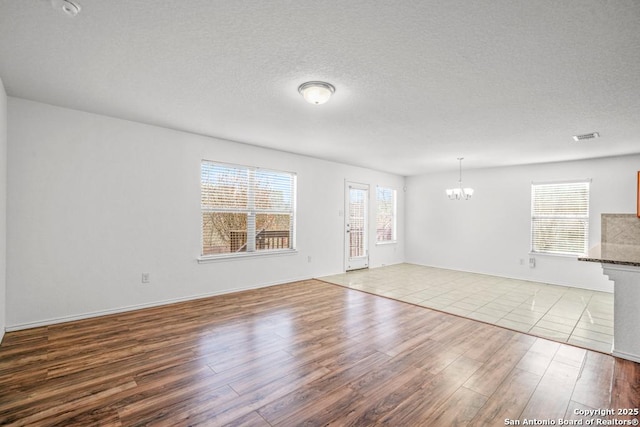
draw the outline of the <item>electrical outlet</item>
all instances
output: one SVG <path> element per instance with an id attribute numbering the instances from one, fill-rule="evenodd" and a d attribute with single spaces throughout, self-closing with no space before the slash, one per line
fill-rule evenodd
<path id="1" fill-rule="evenodd" d="M 529 267 L 531 268 L 535 268 L 536 264 L 536 259 L 532 257 L 530 257 L 529 260 Z"/>
<path id="2" fill-rule="evenodd" d="M 312 258 L 310 257 L 312 256 L 308 256 L 307 259 L 308 263 L 311 263 Z"/>
<path id="3" fill-rule="evenodd" d="M 147 284 L 145 283 L 150 283 L 150 273 L 142 273 L 141 278 L 141 282 Z"/>

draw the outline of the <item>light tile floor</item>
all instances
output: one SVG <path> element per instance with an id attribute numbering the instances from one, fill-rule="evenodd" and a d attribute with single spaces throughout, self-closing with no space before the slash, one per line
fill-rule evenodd
<path id="1" fill-rule="evenodd" d="M 611 352 L 613 337 L 613 294 L 515 279 L 407 264 L 399 264 L 373 269 L 361 270 L 319 278 L 321 280 L 355 289 L 497 325 L 545 338 L 607 353 Z"/>

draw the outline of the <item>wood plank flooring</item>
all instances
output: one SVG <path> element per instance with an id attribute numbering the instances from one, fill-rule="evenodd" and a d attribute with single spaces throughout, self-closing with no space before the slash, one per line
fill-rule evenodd
<path id="1" fill-rule="evenodd" d="M 224 425 L 253 426 L 503 426 L 509 420 L 557 420 L 633 419 L 639 416 L 584 416 L 584 410 L 640 408 L 640 365 L 602 354 L 314 280 L 310 280 L 126 313 L 15 332 L 7 333 L 0 348 L 0 425 L 54 426 Z"/>

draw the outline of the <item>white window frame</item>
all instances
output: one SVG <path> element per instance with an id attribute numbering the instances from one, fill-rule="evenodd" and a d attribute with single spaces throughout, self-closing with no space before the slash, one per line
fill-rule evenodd
<path id="1" fill-rule="evenodd" d="M 293 172 L 262 168 L 252 166 L 233 164 L 202 159 L 200 163 L 200 188 L 202 197 L 203 185 L 203 166 L 207 164 L 219 167 L 236 169 L 246 171 L 248 176 L 247 183 L 247 207 L 208 208 L 203 205 L 201 198 L 200 219 L 200 255 L 197 262 L 203 262 L 243 258 L 293 254 L 297 253 L 296 246 L 297 190 L 297 174 Z M 220 212 L 241 213 L 247 215 L 246 252 L 227 252 L 219 254 L 204 254 L 204 240 L 202 219 L 205 212 Z M 291 197 L 291 210 L 275 211 L 259 210 L 255 205 L 255 174 L 259 171 L 290 175 L 292 180 Z M 266 213 L 291 215 L 289 230 L 289 247 L 278 249 L 256 249 L 255 222 L 256 215 Z"/>
<path id="2" fill-rule="evenodd" d="M 531 182 L 531 238 L 530 253 L 535 254 L 576 257 L 583 255 L 588 251 L 589 240 L 590 200 L 590 179 L 581 180 L 546 182 Z M 552 243 L 545 249 L 540 248 L 541 235 L 536 233 L 539 226 L 545 222 L 565 222 L 569 224 L 577 222 L 582 223 L 582 242 L 580 250 L 567 250 L 571 245 L 572 239 L 563 239 L 561 235 L 549 235 L 550 240 L 557 236 L 557 241 Z M 553 204 L 565 213 L 540 213 L 542 200 L 536 197 L 539 191 L 557 192 L 557 200 L 546 200 L 547 206 Z M 578 209 L 585 204 L 584 199 L 580 201 L 572 197 L 568 197 L 586 189 L 586 204 L 582 213 L 576 214 L 566 213 L 571 207 Z M 565 229 L 570 230 L 571 226 Z"/>
<path id="3" fill-rule="evenodd" d="M 376 186 L 376 222 L 375 220 L 376 228 L 376 245 L 392 244 L 397 242 L 397 190 L 389 187 L 380 186 Z M 381 239 L 378 228 L 379 227 L 381 215 L 386 215 L 386 212 L 381 212 L 381 208 L 383 207 L 385 202 L 380 196 L 381 192 L 384 194 L 390 194 L 392 199 L 391 214 L 392 215 L 391 222 L 391 236 L 387 239 Z"/>

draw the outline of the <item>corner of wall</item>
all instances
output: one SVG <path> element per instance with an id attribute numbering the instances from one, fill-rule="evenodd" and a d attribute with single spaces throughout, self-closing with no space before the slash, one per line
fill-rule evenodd
<path id="1" fill-rule="evenodd" d="M 6 206 L 7 184 L 7 97 L 1 77 L 0 80 L 0 344 L 4 336 L 6 325 L 6 229 Z"/>

